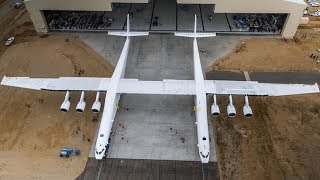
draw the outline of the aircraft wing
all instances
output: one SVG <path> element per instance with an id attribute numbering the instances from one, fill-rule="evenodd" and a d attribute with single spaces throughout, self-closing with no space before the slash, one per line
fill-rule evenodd
<path id="1" fill-rule="evenodd" d="M 317 84 L 312 85 L 298 84 L 283 84 L 261 83 L 254 81 L 232 81 L 210 80 L 205 80 L 205 89 L 206 93 L 214 94 L 233 95 L 271 96 L 279 96 L 300 94 L 315 93 L 319 92 L 319 88 Z M 108 89 L 110 78 L 82 77 L 71 77 L 49 78 L 10 77 L 4 77 L 1 82 L 1 85 L 3 85 L 24 88 L 38 90 L 61 91 L 107 91 Z M 157 94 L 180 95 L 196 95 L 196 85 L 194 80 L 173 80 L 153 81 L 140 81 L 137 79 L 121 79 L 118 88 L 118 93 L 137 94 Z"/>
<path id="2" fill-rule="evenodd" d="M 207 93 L 217 94 L 234 95 L 241 95 L 264 96 L 280 96 L 291 95 L 302 94 L 315 93 L 319 92 L 319 88 L 317 84 L 312 85 L 298 84 L 283 84 L 263 83 L 259 83 L 256 81 L 231 81 L 209 80 L 205 80 L 205 88 Z"/>
<path id="3" fill-rule="evenodd" d="M 71 77 L 49 78 L 40 78 L 18 77 L 4 77 L 1 82 L 1 85 L 3 85 L 23 88 L 30 89 L 39 90 L 62 91 L 107 91 L 110 79 L 111 78 L 79 77 Z"/>
<path id="4" fill-rule="evenodd" d="M 193 80 L 166 80 L 166 79 L 162 81 L 140 81 L 137 79 L 121 79 L 118 88 L 118 93 L 137 94 L 158 94 L 179 95 L 194 95 L 196 90 L 195 89 L 195 81 Z"/>

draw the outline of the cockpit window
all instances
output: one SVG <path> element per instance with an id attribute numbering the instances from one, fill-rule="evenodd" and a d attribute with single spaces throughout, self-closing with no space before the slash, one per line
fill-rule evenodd
<path id="1" fill-rule="evenodd" d="M 104 134 L 100 134 L 100 137 L 104 137 Z"/>
<path id="2" fill-rule="evenodd" d="M 200 152 L 201 156 L 204 158 L 208 158 L 209 154 L 209 153 L 206 155 L 202 154 L 202 152 Z"/>
<path id="3" fill-rule="evenodd" d="M 206 137 L 204 137 L 201 139 L 205 141 L 206 139 Z"/>
<path id="4" fill-rule="evenodd" d="M 96 151 L 96 154 L 100 154 L 99 155 L 106 149 L 102 149 L 100 152 Z"/>

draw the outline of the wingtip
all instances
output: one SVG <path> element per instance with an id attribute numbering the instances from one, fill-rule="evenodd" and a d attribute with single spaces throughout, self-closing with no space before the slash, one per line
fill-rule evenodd
<path id="1" fill-rule="evenodd" d="M 2 83 L 3 85 L 6 79 L 6 76 L 5 75 L 2 79 L 0 84 L 2 85 Z"/>
<path id="2" fill-rule="evenodd" d="M 315 90 L 316 92 L 320 92 L 318 83 L 316 83 L 314 84 Z"/>

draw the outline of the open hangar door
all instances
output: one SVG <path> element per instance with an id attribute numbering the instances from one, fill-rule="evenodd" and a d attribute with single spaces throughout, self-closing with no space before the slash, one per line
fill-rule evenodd
<path id="1" fill-rule="evenodd" d="M 105 32 L 109 30 L 122 30 L 126 28 L 126 15 L 130 13 L 131 21 L 131 26 L 132 30 L 141 31 L 149 31 L 153 33 L 171 33 L 175 31 L 193 31 L 194 21 L 194 15 L 198 15 L 197 28 L 198 32 L 215 32 L 223 34 L 253 34 L 255 35 L 280 34 L 288 16 L 287 14 L 271 14 L 227 13 L 214 13 L 215 4 L 177 4 L 175 0 L 154 0 L 147 3 L 140 4 L 120 3 L 114 3 L 112 6 L 112 11 L 76 11 L 54 10 L 42 10 L 50 31 L 100 31 Z"/>
<path id="2" fill-rule="evenodd" d="M 288 16 L 288 14 L 281 14 L 261 13 L 234 13 L 230 14 L 227 14 L 228 21 L 230 25 L 230 31 L 235 32 L 245 32 L 251 34 L 281 34 L 283 28 Z"/>

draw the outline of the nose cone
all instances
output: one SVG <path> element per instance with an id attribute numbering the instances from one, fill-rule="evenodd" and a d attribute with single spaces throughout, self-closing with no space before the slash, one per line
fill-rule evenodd
<path id="1" fill-rule="evenodd" d="M 210 152 L 200 152 L 199 155 L 200 155 L 200 159 L 202 163 L 208 163 L 209 161 L 210 156 Z"/>
<path id="2" fill-rule="evenodd" d="M 104 153 L 98 154 L 96 151 L 95 156 L 95 158 L 98 160 L 104 159 L 103 158 Z"/>
<path id="3" fill-rule="evenodd" d="M 96 146 L 95 153 L 95 158 L 99 160 L 103 159 L 105 152 L 105 148 L 102 148 L 103 146 L 100 147 L 99 145 L 97 148 Z"/>
<path id="4" fill-rule="evenodd" d="M 208 163 L 209 162 L 209 158 L 201 158 L 201 162 L 204 163 Z"/>

